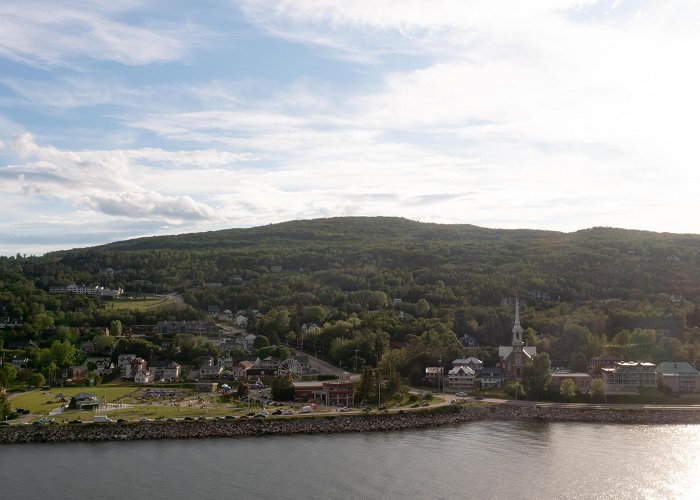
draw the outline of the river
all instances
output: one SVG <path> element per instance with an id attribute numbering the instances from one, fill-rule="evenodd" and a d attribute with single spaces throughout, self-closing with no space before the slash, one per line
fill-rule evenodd
<path id="1" fill-rule="evenodd" d="M 0 488 L 2 498 L 32 500 L 85 498 L 110 499 L 139 498 L 150 500 L 187 498 L 194 499 L 255 498 L 352 499 L 377 498 L 453 499 L 476 498 L 604 498 L 617 499 L 658 498 L 698 498 L 700 494 L 700 425 L 626 425 L 506 421 L 484 421 L 447 427 L 396 432 L 282 436 L 251 438 L 16 445 L 0 445 Z"/>

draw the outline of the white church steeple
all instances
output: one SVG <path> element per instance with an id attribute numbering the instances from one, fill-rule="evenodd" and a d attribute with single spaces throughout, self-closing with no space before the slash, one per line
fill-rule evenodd
<path id="1" fill-rule="evenodd" d="M 523 330 L 520 324 L 519 305 L 519 301 L 516 297 L 515 310 L 515 316 L 514 325 L 512 330 L 513 334 L 512 342 L 513 346 L 522 346 L 523 342 L 522 337 Z"/>

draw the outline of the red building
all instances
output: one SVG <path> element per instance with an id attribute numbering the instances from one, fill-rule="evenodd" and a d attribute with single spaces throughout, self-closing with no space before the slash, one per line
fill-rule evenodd
<path id="1" fill-rule="evenodd" d="M 332 380 L 330 381 L 294 382 L 295 396 L 295 400 L 310 401 L 317 401 L 323 404 L 330 405 L 341 405 L 350 406 L 354 404 L 354 383 L 349 380 Z"/>

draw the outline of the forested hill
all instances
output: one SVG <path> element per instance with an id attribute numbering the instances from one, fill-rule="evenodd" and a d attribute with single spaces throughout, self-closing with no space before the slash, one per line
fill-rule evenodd
<path id="1" fill-rule="evenodd" d="M 527 339 L 565 365 L 574 354 L 579 361 L 604 352 L 624 355 L 627 359 L 683 360 L 700 358 L 700 236 L 596 228 L 570 233 L 545 231 L 489 229 L 468 225 L 426 224 L 398 218 L 349 217 L 289 222 L 254 228 L 136 239 L 92 248 L 56 252 L 40 257 L 0 257 L 0 314 L 25 321 L 21 331 L 7 333 L 7 339 L 33 338 L 55 326 L 108 325 L 116 319 L 127 325 L 151 324 L 177 313 L 179 319 L 203 317 L 212 306 L 259 318 L 249 327 L 276 342 L 285 338 L 292 342 L 306 321 L 323 325 L 319 333 L 303 337 L 318 347 L 330 346 L 333 362 L 346 363 L 359 350 L 367 362 L 384 353 L 390 341 L 405 346 L 400 364 L 402 373 L 420 380 L 423 367 L 438 362 L 439 352 L 461 356 L 457 337 L 469 334 L 488 347 L 510 342 L 513 308 L 507 299 L 517 296 L 522 301 L 521 316 Z M 116 310 L 110 302 L 95 298 L 48 295 L 49 286 L 74 283 L 124 288 L 131 295 L 178 291 L 190 307 L 177 312 Z"/>
<path id="2" fill-rule="evenodd" d="M 387 270 L 406 272 L 401 281 L 429 284 L 439 281 L 456 289 L 472 301 L 495 302 L 505 295 L 541 293 L 564 301 L 612 298 L 640 298 L 648 294 L 665 293 L 693 298 L 700 296 L 700 236 L 648 232 L 606 228 L 595 228 L 569 233 L 546 231 L 490 229 L 469 225 L 448 225 L 416 222 L 401 218 L 379 217 L 346 217 L 287 222 L 260 227 L 135 239 L 87 249 L 59 252 L 47 255 L 46 261 L 66 265 L 73 270 L 94 273 L 107 266 L 139 270 L 141 280 L 158 281 L 156 267 L 179 268 L 185 251 L 188 269 L 173 269 L 168 276 L 181 275 L 184 285 L 212 281 L 226 283 L 231 276 L 249 272 L 266 272 L 273 266 L 281 266 L 286 271 L 303 269 L 309 273 L 342 269 L 351 275 L 360 274 L 355 280 L 342 279 L 338 283 L 340 288 L 375 288 L 369 275 Z M 192 255 L 208 258 L 193 262 Z"/>

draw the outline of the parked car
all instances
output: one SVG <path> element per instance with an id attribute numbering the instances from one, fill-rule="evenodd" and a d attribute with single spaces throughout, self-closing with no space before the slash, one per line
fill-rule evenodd
<path id="1" fill-rule="evenodd" d="M 273 410 L 272 415 L 282 415 L 282 413 L 283 413 L 281 409 L 278 409 L 274 411 Z"/>
<path id="2" fill-rule="evenodd" d="M 269 415 L 269 413 L 267 412 L 261 412 L 254 414 L 254 417 L 261 418 L 268 417 Z"/>
<path id="3" fill-rule="evenodd" d="M 338 410 L 341 412 L 347 412 L 352 411 L 352 408 L 345 406 L 347 407 L 342 407 Z"/>

